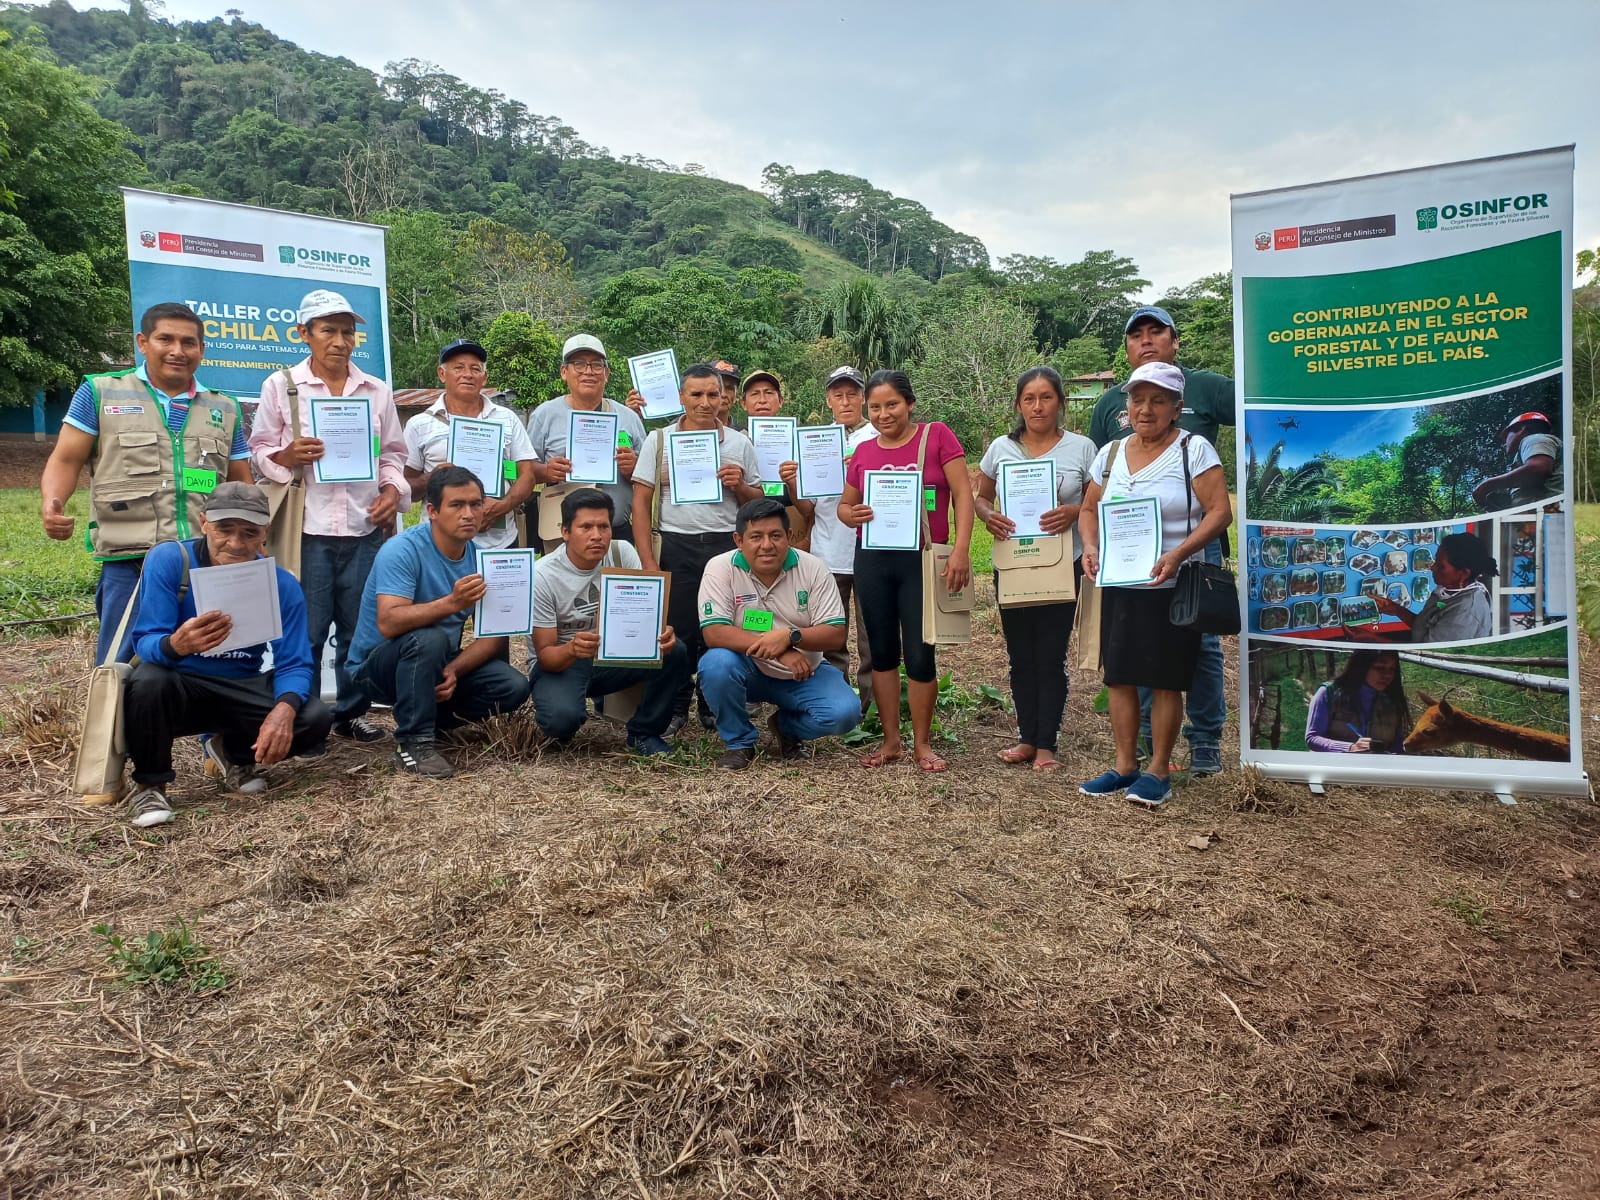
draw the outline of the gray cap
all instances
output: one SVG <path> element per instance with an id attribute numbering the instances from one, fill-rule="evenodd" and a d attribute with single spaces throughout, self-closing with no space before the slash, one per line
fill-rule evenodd
<path id="1" fill-rule="evenodd" d="M 205 509 L 206 520 L 213 522 L 229 519 L 238 519 L 266 528 L 270 522 L 270 506 L 266 495 L 257 485 L 234 481 L 226 481 L 219 484 L 211 494 Z"/>
<path id="2" fill-rule="evenodd" d="M 860 371 L 852 366 L 846 365 L 834 369 L 827 377 L 824 384 L 824 390 L 836 383 L 842 381 L 852 382 L 859 387 L 865 388 L 865 381 Z"/>

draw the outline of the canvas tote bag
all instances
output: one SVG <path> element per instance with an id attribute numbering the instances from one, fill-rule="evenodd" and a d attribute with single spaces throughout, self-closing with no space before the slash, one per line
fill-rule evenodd
<path id="1" fill-rule="evenodd" d="M 942 575 L 953 548 L 947 543 L 936 543 L 932 541 L 926 502 L 921 505 L 923 608 L 922 629 L 924 642 L 933 645 L 961 644 L 970 641 L 974 589 L 971 579 L 959 592 L 950 592 Z M 929 425 L 923 423 L 917 456 L 916 469 L 919 489 L 923 487 L 925 457 Z"/>
<path id="2" fill-rule="evenodd" d="M 305 493 L 303 479 L 303 466 L 297 465 L 292 470 L 292 479 L 285 483 L 270 482 L 265 485 L 269 502 L 270 526 L 263 552 L 299 580 L 301 573 L 301 544 L 304 526 Z M 301 439 L 302 433 L 298 401 L 298 390 L 288 369 L 279 372 L 285 381 L 294 440 Z"/>

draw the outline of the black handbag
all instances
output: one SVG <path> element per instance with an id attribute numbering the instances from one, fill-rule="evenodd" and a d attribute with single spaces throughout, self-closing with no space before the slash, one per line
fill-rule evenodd
<path id="1" fill-rule="evenodd" d="M 1183 564 L 1177 573 L 1169 610 L 1169 619 L 1174 626 L 1193 629 L 1198 632 L 1222 635 L 1238 634 L 1242 628 L 1237 582 L 1233 572 L 1222 566 L 1192 559 Z M 1184 473 L 1189 533 L 1193 530 L 1192 514 L 1193 504 L 1192 476 L 1188 456 L 1189 434 L 1181 438 L 1180 449 Z"/>

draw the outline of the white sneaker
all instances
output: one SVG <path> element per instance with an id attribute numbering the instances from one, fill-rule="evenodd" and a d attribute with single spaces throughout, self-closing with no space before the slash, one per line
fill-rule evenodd
<path id="1" fill-rule="evenodd" d="M 213 735 L 202 743 L 203 755 L 207 763 L 206 774 L 221 775 L 224 790 L 241 794 L 257 794 L 267 790 L 268 782 L 253 762 L 247 767 L 232 763 L 226 755 L 219 737 Z"/>
<path id="2" fill-rule="evenodd" d="M 128 820 L 136 827 L 144 828 L 168 822 L 174 819 L 175 814 L 169 803 L 165 794 L 159 788 L 142 788 L 134 792 L 128 802 Z"/>

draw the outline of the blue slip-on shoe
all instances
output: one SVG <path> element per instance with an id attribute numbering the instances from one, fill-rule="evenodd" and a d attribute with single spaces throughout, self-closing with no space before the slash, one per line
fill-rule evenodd
<path id="1" fill-rule="evenodd" d="M 1142 773 L 1127 790 L 1126 798 L 1132 803 L 1152 809 L 1158 808 L 1170 797 L 1172 789 L 1169 781 L 1148 773 Z"/>
<path id="2" fill-rule="evenodd" d="M 1220 774 L 1224 770 L 1219 748 L 1208 746 L 1191 746 L 1189 772 L 1191 776 L 1202 777 Z"/>
<path id="3" fill-rule="evenodd" d="M 630 751 L 638 755 L 649 757 L 661 755 L 670 755 L 673 751 L 673 747 L 667 740 L 659 736 L 651 735 L 644 735 L 636 738 L 631 736 L 627 739 L 627 744 Z"/>
<path id="4" fill-rule="evenodd" d="M 1140 778 L 1138 771 L 1123 774 L 1111 769 L 1092 779 L 1081 784 L 1078 789 L 1081 794 L 1096 796 L 1113 794 L 1127 788 Z"/>

